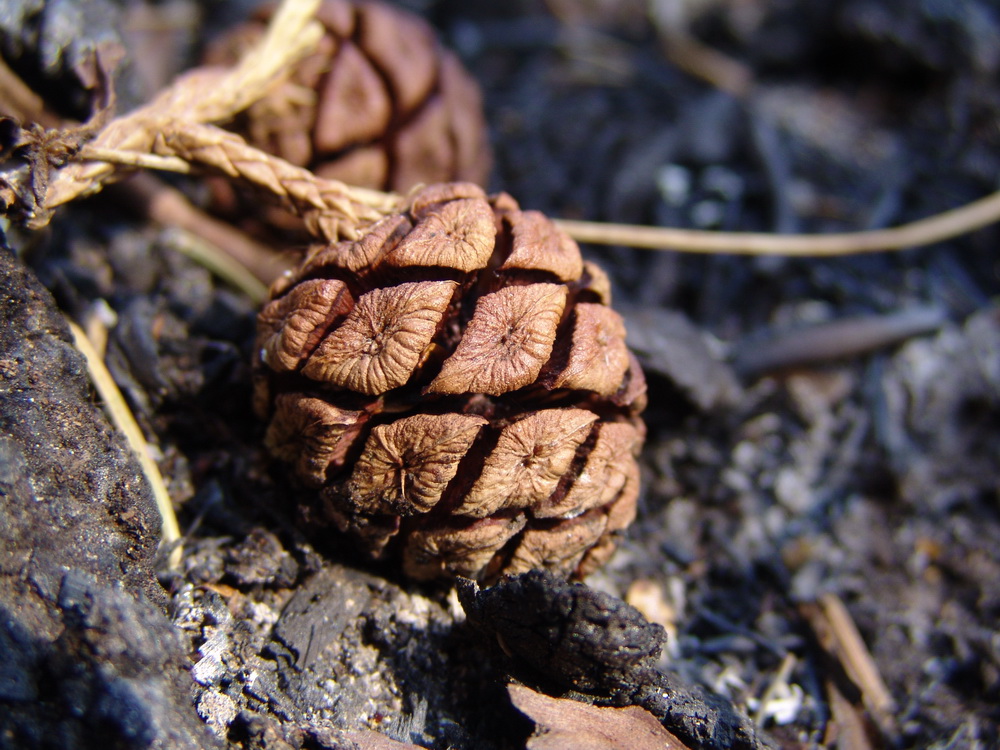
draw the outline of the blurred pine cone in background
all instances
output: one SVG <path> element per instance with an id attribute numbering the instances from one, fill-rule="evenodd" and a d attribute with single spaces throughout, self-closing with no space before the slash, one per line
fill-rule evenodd
<path id="1" fill-rule="evenodd" d="M 400 547 L 406 574 L 416 578 L 461 575 L 486 580 L 539 568 L 582 577 L 610 557 L 616 538 L 633 518 L 638 490 L 637 454 L 645 431 L 638 416 L 645 403 L 645 380 L 626 348 L 622 318 L 610 308 L 608 280 L 599 268 L 582 260 L 577 245 L 539 212 L 523 210 L 506 194 L 490 198 L 475 184 L 433 184 L 414 194 L 406 212 L 385 218 L 360 240 L 314 247 L 298 269 L 276 283 L 258 320 L 256 409 L 269 423 L 266 442 L 274 456 L 289 464 L 298 482 L 318 489 L 317 502 L 302 510 L 310 529 L 331 523 L 360 537 L 364 549 L 376 556 Z"/>
<path id="2" fill-rule="evenodd" d="M 325 0 L 317 16 L 327 32 L 316 51 L 296 66 L 293 76 L 251 107 L 230 126 L 252 144 L 325 177 L 362 187 L 403 192 L 417 184 L 459 180 L 485 185 L 492 165 L 480 89 L 455 56 L 439 44 L 431 27 L 419 17 L 384 3 Z M 272 8 L 215 41 L 205 57 L 208 64 L 232 64 L 262 35 Z"/>

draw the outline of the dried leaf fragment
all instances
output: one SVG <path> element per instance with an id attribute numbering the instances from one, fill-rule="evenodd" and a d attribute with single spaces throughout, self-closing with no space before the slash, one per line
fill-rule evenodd
<path id="1" fill-rule="evenodd" d="M 496 446 L 488 456 L 480 474 L 460 505 L 453 511 L 458 515 L 483 517 L 505 508 L 529 508 L 542 503 L 551 496 L 570 466 L 579 447 L 587 438 L 598 415 L 584 409 L 548 409 L 535 412 L 503 428 Z"/>
<path id="2" fill-rule="evenodd" d="M 583 264 L 579 249 L 575 242 L 556 227 L 554 223 L 539 211 L 515 211 L 505 215 L 505 221 L 510 225 L 512 237 L 512 251 L 501 267 L 503 269 L 515 269 L 538 270 L 550 272 L 562 281 L 569 282 L 579 279 L 583 270 Z"/>
<path id="3" fill-rule="evenodd" d="M 652 714 L 637 705 L 622 708 L 593 706 L 579 701 L 546 696 L 521 685 L 510 684 L 507 689 L 514 706 L 536 723 L 536 731 L 527 744 L 528 750 L 688 750 L 688 747 L 662 726 Z"/>
<path id="4" fill-rule="evenodd" d="M 334 320 L 347 312 L 352 302 L 351 296 L 343 282 L 338 280 L 317 279 L 304 282 L 292 288 L 288 294 L 267 304 L 258 316 L 257 332 L 262 361 L 275 371 L 289 371 L 297 369 L 300 364 L 311 355 Z"/>
<path id="5" fill-rule="evenodd" d="M 380 395 L 407 382 L 422 359 L 435 333 L 457 285 L 452 281 L 406 282 L 394 287 L 377 289 L 362 295 L 346 320 L 325 339 L 301 371 L 307 377 L 369 395 Z"/>
<path id="6" fill-rule="evenodd" d="M 298 477 L 315 486 L 321 486 L 326 480 L 328 471 L 342 463 L 365 416 L 364 412 L 342 409 L 324 400 L 299 393 L 283 393 L 275 397 L 275 413 L 265 436 L 265 444 L 276 458 L 294 464 Z"/>
<path id="7" fill-rule="evenodd" d="M 494 249 L 496 230 L 493 214 L 488 203 L 482 199 L 460 199 L 450 201 L 432 210 L 418 222 L 402 241 L 387 254 L 384 262 L 398 267 L 423 266 L 455 268 L 465 273 L 486 267 Z"/>
<path id="8" fill-rule="evenodd" d="M 530 284 L 525 286 L 507 287 L 481 297 L 462 339 L 454 352 L 443 364 L 441 371 L 428 387 L 428 392 L 457 394 L 473 392 L 498 395 L 522 388 L 534 382 L 551 354 L 558 326 L 566 303 L 567 291 L 564 286 L 553 284 Z"/>
<path id="9" fill-rule="evenodd" d="M 349 497 L 356 513 L 396 513 L 402 515 L 427 512 L 439 502 L 450 481 L 454 478 L 459 464 L 487 420 L 474 415 L 454 414 L 429 415 L 419 414 L 373 428 L 348 484 Z"/>

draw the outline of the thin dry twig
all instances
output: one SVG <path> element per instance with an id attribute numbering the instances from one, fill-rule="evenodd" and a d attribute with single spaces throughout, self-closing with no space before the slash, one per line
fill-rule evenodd
<path id="1" fill-rule="evenodd" d="M 693 253 L 797 256 L 802 257 L 824 257 L 903 249 L 927 245 L 950 239 L 1000 221 L 1000 190 L 986 197 L 957 208 L 894 228 L 868 231 L 819 235 L 722 232 L 568 220 L 558 220 L 559 226 L 578 241 L 659 250 L 670 250 Z"/>
<path id="2" fill-rule="evenodd" d="M 820 597 L 819 604 L 824 616 L 831 627 L 838 651 L 845 666 L 862 691 L 866 702 L 872 710 L 880 724 L 884 725 L 891 722 L 895 704 L 867 647 L 847 609 L 839 597 L 830 592 Z"/>
<path id="3" fill-rule="evenodd" d="M 355 237 L 357 232 L 398 208 L 399 196 L 352 188 L 338 182 L 319 179 L 311 173 L 249 146 L 241 138 L 206 123 L 226 120 L 261 97 L 270 86 L 289 74 L 294 63 L 314 46 L 323 32 L 313 18 L 320 0 L 285 0 L 261 42 L 232 69 L 199 69 L 181 77 L 151 103 L 111 122 L 81 149 L 78 160 L 53 172 L 37 196 L 24 194 L 19 211 L 29 227 L 45 226 L 57 206 L 101 189 L 105 183 L 137 168 L 190 172 L 194 166 L 209 167 L 276 196 L 304 219 L 308 230 L 329 241 Z M 146 208 L 153 220 L 173 221 L 203 238 L 208 244 L 186 242 L 183 247 L 196 253 L 202 261 L 256 298 L 260 297 L 259 284 L 237 266 L 242 265 L 261 281 L 271 281 L 280 271 L 281 257 L 268 262 L 265 250 L 248 238 L 237 237 L 165 188 L 147 197 Z M 234 257 L 233 264 L 211 250 L 218 247 Z"/>
<path id="4" fill-rule="evenodd" d="M 896 706 L 862 637 L 842 600 L 831 592 L 821 596 L 816 603 L 803 603 L 799 608 L 815 633 L 820 646 L 842 666 L 845 675 L 859 692 L 868 715 L 885 738 L 899 735 L 894 713 Z M 831 681 L 830 689 L 837 688 Z"/>
<path id="5" fill-rule="evenodd" d="M 98 352 L 82 329 L 72 321 L 67 319 L 77 348 L 85 357 L 92 381 L 103 401 L 109 417 L 117 429 L 124 435 L 150 484 L 161 519 L 161 534 L 163 543 L 168 545 L 176 543 L 169 556 L 168 563 L 171 568 L 177 568 L 181 562 L 180 530 L 165 483 L 159 470 L 149 454 L 148 447 L 141 430 Z"/>
<path id="6" fill-rule="evenodd" d="M 330 180 L 325 180 L 247 144 L 242 138 L 209 124 L 228 119 L 261 97 L 276 82 L 289 73 L 294 63 L 318 41 L 322 29 L 312 19 L 320 0 L 285 0 L 260 44 L 232 69 L 198 69 L 181 77 L 150 104 L 112 121 L 81 151 L 80 160 L 65 166 L 53 175 L 40 206 L 28 205 L 22 213 L 31 228 L 45 225 L 58 205 L 100 190 L 103 184 L 132 169 L 143 168 L 189 173 L 196 166 L 215 170 L 278 197 L 294 212 L 302 216 L 310 232 L 328 241 L 357 237 L 357 232 L 398 208 L 400 196 L 355 188 Z M 274 277 L 257 252 L 244 252 L 235 258 L 242 263 L 253 263 L 252 272 L 263 281 Z M 187 223 L 216 236 L 221 235 L 207 220 Z M 235 269 L 222 262 L 216 267 L 236 279 Z M 246 250 L 247 243 L 228 243 L 220 247 Z M 191 211 L 173 211 L 190 221 Z"/>

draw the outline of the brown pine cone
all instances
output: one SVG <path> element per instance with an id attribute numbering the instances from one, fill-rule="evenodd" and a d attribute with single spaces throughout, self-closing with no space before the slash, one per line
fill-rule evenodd
<path id="1" fill-rule="evenodd" d="M 479 88 L 453 54 L 440 46 L 429 24 L 416 16 L 386 3 L 325 0 L 317 16 L 327 31 L 317 51 L 298 65 L 291 78 L 245 112 L 232 126 L 252 144 L 325 177 L 358 186 L 403 192 L 419 183 L 461 180 L 485 184 L 492 161 Z M 241 25 L 215 43 L 206 55 L 208 64 L 231 64 L 262 35 L 270 10 L 265 10 L 253 21 Z"/>
<path id="2" fill-rule="evenodd" d="M 608 279 L 598 267 L 582 260 L 577 245 L 540 212 L 524 211 L 505 193 L 489 199 L 475 184 L 455 183 L 430 186 L 413 195 L 407 212 L 386 217 L 358 241 L 315 247 L 296 271 L 276 283 L 258 321 L 257 411 L 269 422 L 265 443 L 302 483 L 318 488 L 320 501 L 304 510 L 311 525 L 331 522 L 357 535 L 373 556 L 400 547 L 406 574 L 423 579 L 454 574 L 483 579 L 541 568 L 581 577 L 601 564 L 614 549 L 615 539 L 634 517 L 638 486 L 637 454 L 645 432 L 638 415 L 645 403 L 645 382 L 638 364 L 625 348 L 623 320 L 610 308 Z"/>

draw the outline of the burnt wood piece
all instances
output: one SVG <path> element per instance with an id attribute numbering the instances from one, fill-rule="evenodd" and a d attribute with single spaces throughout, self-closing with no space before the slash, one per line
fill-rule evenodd
<path id="1" fill-rule="evenodd" d="M 159 536 L 160 520 L 147 483 L 130 451 L 92 400 L 83 358 L 72 346 L 70 333 L 51 296 L 7 249 L 0 249 L 0 655 L 0 747 L 125 748 L 207 748 L 221 746 L 194 714 L 185 654 L 163 610 L 165 599 L 151 565 Z"/>
<path id="2" fill-rule="evenodd" d="M 542 691 L 599 705 L 643 707 L 659 719 L 668 730 L 697 750 L 761 750 L 767 746 L 758 736 L 751 722 L 722 697 L 683 683 L 675 676 L 661 672 L 654 666 L 666 635 L 660 626 L 649 622 L 634 608 L 615 597 L 580 584 L 572 584 L 547 572 L 535 571 L 505 579 L 482 591 L 470 580 L 459 581 L 459 597 L 471 625 L 503 652 L 510 675 Z"/>

